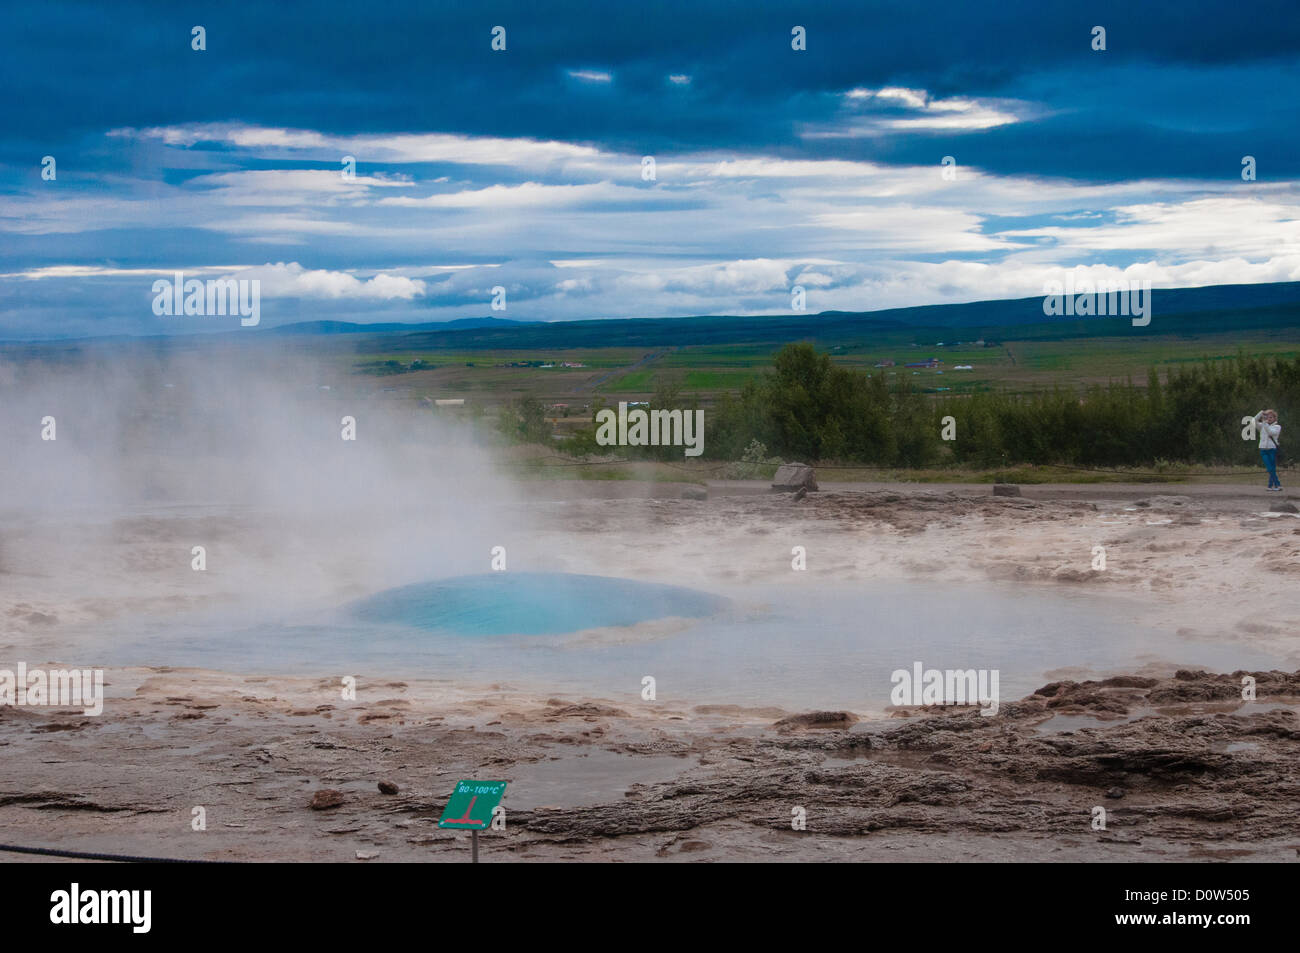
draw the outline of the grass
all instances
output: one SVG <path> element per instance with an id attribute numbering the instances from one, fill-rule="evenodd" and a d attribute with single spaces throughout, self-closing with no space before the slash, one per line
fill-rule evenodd
<path id="1" fill-rule="evenodd" d="M 705 406 L 769 370 L 778 343 L 705 344 L 674 347 L 601 347 L 440 351 L 430 348 L 402 350 L 390 342 L 384 349 L 355 348 L 339 356 L 341 372 L 411 391 L 414 396 L 459 396 L 468 392 L 481 402 L 492 403 L 529 396 L 547 403 L 583 404 L 602 397 L 609 401 L 649 398 L 660 380 L 676 382 L 685 398 L 698 397 Z M 1150 366 L 1165 373 L 1186 365 L 1230 359 L 1240 353 L 1291 358 L 1300 354 L 1294 332 L 1274 329 L 1010 340 L 987 347 L 947 340 L 938 348 L 938 332 L 890 332 L 866 340 L 818 341 L 837 364 L 891 377 L 905 376 L 924 393 L 965 393 L 996 388 L 1022 393 L 1056 387 L 1075 389 L 1129 378 L 1144 386 Z M 407 368 L 417 359 L 433 368 L 396 374 L 375 374 L 384 361 L 397 361 Z M 587 365 L 576 369 L 501 366 L 520 361 L 568 361 Z M 940 370 L 903 368 L 904 364 L 934 356 L 945 362 Z M 955 364 L 972 364 L 972 371 L 952 371 Z M 875 363 L 894 360 L 896 367 L 877 369 Z"/>
<path id="2" fill-rule="evenodd" d="M 707 410 L 726 393 L 738 391 L 746 381 L 770 372 L 772 356 L 781 346 L 772 342 L 648 347 L 604 347 L 472 350 L 403 349 L 390 340 L 381 348 L 341 347 L 327 356 L 336 377 L 323 376 L 319 382 L 334 384 L 334 394 L 368 391 L 385 400 L 420 401 L 426 398 L 466 397 L 469 412 L 490 414 L 503 403 L 529 397 L 547 405 L 567 404 L 569 410 L 552 412 L 562 433 L 590 423 L 590 409 L 595 403 L 650 399 L 658 384 L 678 385 L 683 401 L 697 399 Z M 1218 330 L 1214 328 L 1171 333 L 1115 334 L 1105 337 L 1058 337 L 1033 333 L 985 347 L 965 341 L 958 347 L 955 332 L 920 341 L 922 332 L 855 333 L 854 340 L 818 341 L 836 364 L 908 381 L 923 394 L 952 396 L 991 389 L 1022 393 L 1057 387 L 1075 391 L 1112 380 L 1131 380 L 1143 387 L 1152 365 L 1163 374 L 1204 361 L 1226 361 L 1238 356 L 1294 358 L 1300 351 L 1293 329 Z M 824 482 L 1012 483 L 1222 483 L 1247 485 L 1261 481 L 1261 471 L 1244 464 L 1238 467 L 1157 467 L 1126 470 L 1011 467 L 984 470 L 943 465 L 919 469 L 821 468 L 819 475 Z M 558 467 L 534 462 L 513 466 L 521 478 L 569 480 L 643 480 L 694 482 L 727 477 L 716 461 L 685 461 L 672 464 L 631 462 Z M 416 359 L 434 365 L 434 369 L 377 375 L 372 368 L 392 359 L 407 368 Z M 520 361 L 568 361 L 587 365 L 576 369 L 501 366 Z M 902 365 L 934 356 L 945 362 L 942 370 L 908 369 Z M 895 368 L 875 368 L 876 362 L 894 360 Z M 972 371 L 953 371 L 955 364 L 972 364 Z M 1299 476 L 1283 476 L 1284 483 L 1294 483 Z"/>
<path id="3" fill-rule="evenodd" d="M 640 370 L 625 374 L 613 380 L 602 389 L 611 393 L 622 394 L 630 393 L 635 394 L 649 393 L 653 388 L 653 372 L 649 370 Z"/>

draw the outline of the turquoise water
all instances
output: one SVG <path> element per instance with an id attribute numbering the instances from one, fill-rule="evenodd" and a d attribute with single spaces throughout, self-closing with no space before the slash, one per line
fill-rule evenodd
<path id="1" fill-rule="evenodd" d="M 879 711 L 889 704 L 893 672 L 920 662 L 927 668 L 997 670 L 1002 701 L 1019 698 L 1051 680 L 1136 672 L 1143 664 L 1227 671 L 1286 667 L 1285 660 L 1238 642 L 1194 641 L 1134 624 L 1140 600 L 1107 598 L 1093 592 L 889 581 L 826 586 L 809 580 L 733 587 L 718 593 L 615 577 L 514 572 L 438 579 L 392 589 L 331 609 L 269 616 L 256 606 L 87 626 L 97 650 L 83 664 L 196 666 L 260 674 L 360 675 L 443 680 L 469 685 L 498 684 L 548 694 L 579 693 L 638 705 L 644 676 L 656 678 L 660 700 Z M 626 626 L 669 616 L 686 622 L 641 632 Z M 574 639 L 573 632 L 603 628 L 601 637 Z"/>
<path id="2" fill-rule="evenodd" d="M 725 609 L 729 601 L 710 594 L 674 586 L 625 579 L 573 574 L 501 572 L 436 580 L 385 591 L 351 605 L 352 616 L 362 621 L 448 632 L 463 636 L 532 635 L 554 635 L 592 628 L 629 625 L 667 617 L 701 618 Z"/>

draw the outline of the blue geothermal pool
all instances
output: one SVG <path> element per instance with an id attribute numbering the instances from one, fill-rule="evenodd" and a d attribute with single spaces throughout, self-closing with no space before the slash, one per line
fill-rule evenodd
<path id="1" fill-rule="evenodd" d="M 348 674 L 442 680 L 469 686 L 495 685 L 553 694 L 575 693 L 636 702 L 646 675 L 656 678 L 660 700 L 882 711 L 890 703 L 893 673 L 915 667 L 998 671 L 1002 700 L 1017 699 L 1051 680 L 1136 672 L 1145 665 L 1223 670 L 1285 668 L 1285 660 L 1239 642 L 1188 639 L 1136 623 L 1141 599 L 1106 597 L 1089 590 L 1025 590 L 1007 586 L 964 586 L 902 581 L 823 585 L 803 581 L 727 587 L 718 593 L 618 577 L 514 572 L 437 579 L 385 590 L 335 608 L 277 613 L 253 605 L 87 625 L 85 635 L 95 647 L 86 664 L 197 666 L 259 674 L 342 676 Z"/>
<path id="2" fill-rule="evenodd" d="M 501 572 L 430 581 L 384 591 L 351 605 L 352 616 L 362 621 L 398 625 L 464 635 L 552 635 L 593 628 L 629 625 L 668 617 L 699 618 L 720 612 L 729 602 L 723 598 L 681 587 L 617 578 L 573 574 Z"/>

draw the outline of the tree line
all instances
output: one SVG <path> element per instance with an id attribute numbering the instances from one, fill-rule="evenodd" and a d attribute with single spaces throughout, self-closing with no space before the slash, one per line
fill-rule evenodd
<path id="1" fill-rule="evenodd" d="M 1152 368 L 1143 387 L 1128 379 L 1078 390 L 1063 388 L 1016 394 L 1001 390 L 933 397 L 922 394 L 904 372 L 892 377 L 832 363 L 831 356 L 808 343 L 790 343 L 775 354 L 771 370 L 723 398 L 706 412 L 704 458 L 733 461 L 750 458 L 756 441 L 770 453 L 789 461 L 850 463 L 907 468 L 960 464 L 986 468 L 1026 464 L 1062 464 L 1092 466 L 1147 466 L 1164 463 L 1239 465 L 1255 461 L 1256 442 L 1242 439 L 1242 418 L 1268 406 L 1276 409 L 1284 426 L 1282 448 L 1287 449 L 1286 425 L 1300 405 L 1300 359 L 1239 357 L 1171 369 L 1163 378 Z M 673 386 L 660 384 L 649 402 L 650 407 L 695 408 Z M 579 432 L 564 448 L 575 455 L 611 451 L 595 444 L 593 428 Z M 616 448 L 627 456 L 679 459 L 681 448 Z"/>

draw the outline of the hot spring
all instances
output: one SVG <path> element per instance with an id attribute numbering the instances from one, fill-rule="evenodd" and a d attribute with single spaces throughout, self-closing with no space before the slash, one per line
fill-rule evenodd
<path id="1" fill-rule="evenodd" d="M 491 684 L 543 694 L 585 695 L 638 704 L 644 676 L 655 678 L 658 701 L 692 704 L 737 704 L 879 712 L 890 703 L 891 673 L 920 664 L 926 668 L 998 671 L 1004 704 L 1060 676 L 1079 679 L 1137 670 L 1146 663 L 1223 670 L 1276 667 L 1281 660 L 1243 646 L 1197 642 L 1134 625 L 1137 600 L 1085 593 L 899 582 L 846 585 L 773 584 L 708 591 L 616 577 L 510 572 L 446 578 L 385 590 L 325 613 L 268 620 L 258 612 L 138 621 L 115 635 L 103 663 L 193 666 L 252 673 L 448 680 L 467 686 Z"/>
<path id="2" fill-rule="evenodd" d="M 363 621 L 395 624 L 465 636 L 528 635 L 562 634 L 585 629 L 630 625 L 664 617 L 696 618 L 722 611 L 727 600 L 685 588 L 618 578 L 558 573 L 507 573 L 501 572 L 420 583 L 382 592 L 353 606 L 354 615 Z"/>

